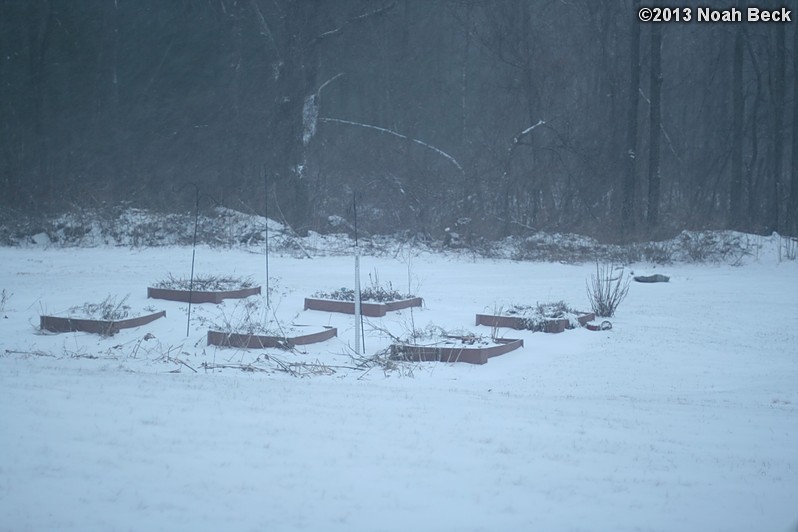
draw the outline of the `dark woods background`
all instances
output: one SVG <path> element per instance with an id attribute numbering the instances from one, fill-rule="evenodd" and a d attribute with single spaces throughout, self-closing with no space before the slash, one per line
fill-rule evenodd
<path id="1" fill-rule="evenodd" d="M 639 24 L 636 0 L 0 0 L 0 202 L 6 212 L 44 213 L 121 204 L 181 212 L 193 207 L 194 196 L 181 186 L 192 181 L 222 205 L 254 214 L 264 212 L 264 174 L 270 176 L 269 215 L 287 221 L 297 230 L 330 230 L 331 216 L 348 218 L 353 190 L 360 190 L 361 224 L 373 232 L 407 231 L 440 237 L 445 227 L 457 227 L 461 234 L 493 238 L 534 229 L 581 232 L 612 241 L 663 237 L 685 228 L 725 228 L 798 234 L 798 109 L 796 24 Z"/>

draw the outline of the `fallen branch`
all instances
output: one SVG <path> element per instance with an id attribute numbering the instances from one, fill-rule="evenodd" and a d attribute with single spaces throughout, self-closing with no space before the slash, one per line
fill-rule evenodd
<path id="1" fill-rule="evenodd" d="M 370 356 L 355 356 L 350 353 L 350 357 L 355 365 L 355 369 L 363 372 L 357 379 L 362 380 L 376 367 L 382 368 L 383 373 L 386 377 L 395 372 L 402 376 L 414 377 L 414 369 L 419 367 L 420 362 L 409 361 L 396 358 L 392 355 L 390 349 L 385 349 Z"/>
<path id="2" fill-rule="evenodd" d="M 57 358 L 56 356 L 50 353 L 45 352 L 41 351 L 22 351 L 6 349 L 5 352 L 6 355 L 11 355 L 15 354 L 19 355 L 40 356 L 55 358 Z"/>
<path id="3" fill-rule="evenodd" d="M 191 370 L 195 373 L 197 373 L 197 370 L 185 362 L 180 359 L 176 358 L 172 358 L 171 360 L 180 364 L 181 364 Z"/>
<path id="4" fill-rule="evenodd" d="M 251 372 L 267 372 L 270 370 L 267 368 L 263 368 L 249 364 L 219 364 L 213 363 L 203 362 L 200 367 L 206 370 L 221 369 L 238 369 L 242 371 Z"/>
<path id="5" fill-rule="evenodd" d="M 299 375 L 301 375 L 304 369 L 305 374 L 314 375 L 331 375 L 336 373 L 332 366 L 328 366 L 322 363 L 317 359 L 315 363 L 311 363 L 303 362 L 290 364 L 289 367 L 293 370 L 298 370 Z"/>

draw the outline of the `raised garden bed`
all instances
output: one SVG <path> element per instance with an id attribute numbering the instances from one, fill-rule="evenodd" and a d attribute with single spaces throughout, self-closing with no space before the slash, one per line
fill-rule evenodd
<path id="1" fill-rule="evenodd" d="M 522 339 L 512 339 L 498 338 L 488 341 L 466 337 L 452 337 L 447 337 L 432 345 L 398 344 L 392 344 L 390 348 L 392 357 L 408 360 L 416 361 L 461 362 L 475 364 L 485 364 L 491 358 L 516 350 L 524 345 Z"/>
<path id="2" fill-rule="evenodd" d="M 140 316 L 130 317 L 131 307 L 126 303 L 129 295 L 117 300 L 116 296 L 109 295 L 102 302 L 96 303 L 87 302 L 80 306 L 70 308 L 67 316 L 58 316 L 44 315 L 40 316 L 40 328 L 53 332 L 71 332 L 80 331 L 110 336 L 122 329 L 137 327 L 144 325 L 166 315 L 166 311 L 156 311 L 151 308 L 144 309 L 149 313 Z"/>
<path id="3" fill-rule="evenodd" d="M 538 304 L 534 307 L 524 306 L 512 306 L 508 311 L 497 314 L 476 314 L 476 325 L 482 325 L 497 328 L 509 328 L 517 330 L 527 330 L 551 333 L 560 333 L 566 330 L 580 326 L 584 327 L 587 323 L 595 319 L 595 314 L 575 311 L 569 308 L 562 302 L 543 305 Z"/>
<path id="4" fill-rule="evenodd" d="M 220 303 L 225 299 L 240 299 L 261 294 L 261 286 L 253 286 L 252 280 L 235 277 L 205 276 L 199 276 L 192 281 L 184 278 L 175 278 L 170 275 L 166 279 L 159 281 L 147 291 L 148 298 L 154 298 L 189 303 Z"/>
<path id="5" fill-rule="evenodd" d="M 210 330 L 207 334 L 207 344 L 226 347 L 247 348 L 251 349 L 274 348 L 290 349 L 298 345 L 305 345 L 322 342 L 337 336 L 337 329 L 332 327 L 323 327 L 322 330 L 308 334 L 301 334 L 282 336 L 226 332 Z"/>
<path id="6" fill-rule="evenodd" d="M 122 329 L 138 327 L 151 322 L 166 315 L 165 311 L 157 312 L 137 317 L 111 320 L 69 317 L 48 316 L 46 315 L 40 316 L 40 328 L 53 332 L 72 332 L 79 331 L 110 336 L 118 332 Z"/>
<path id="7" fill-rule="evenodd" d="M 388 312 L 414 307 L 422 307 L 423 299 L 412 294 L 403 293 L 393 289 L 390 283 L 384 286 L 380 284 L 376 271 L 373 276 L 369 274 L 370 284 L 361 291 L 361 314 L 368 317 L 383 317 Z M 313 310 L 351 314 L 355 314 L 355 291 L 347 288 L 341 288 L 331 292 L 318 292 L 311 297 L 305 299 L 304 310 Z"/>
<path id="8" fill-rule="evenodd" d="M 225 299 L 240 299 L 255 295 L 261 294 L 261 286 L 254 287 L 237 289 L 238 290 L 212 291 L 194 291 L 148 287 L 147 292 L 148 298 L 152 298 L 159 299 L 182 302 L 201 303 L 220 303 Z"/>
<path id="9" fill-rule="evenodd" d="M 421 307 L 423 303 L 422 297 L 414 297 L 412 298 L 386 302 L 375 302 L 361 301 L 361 314 L 368 317 L 384 317 L 386 313 L 412 307 Z M 355 314 L 355 305 L 354 301 L 344 301 L 328 299 L 312 298 L 305 298 L 304 308 L 307 310 L 313 310 L 351 314 Z"/>

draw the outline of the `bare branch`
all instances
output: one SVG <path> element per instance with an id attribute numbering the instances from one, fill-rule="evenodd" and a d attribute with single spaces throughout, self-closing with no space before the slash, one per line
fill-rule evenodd
<path id="1" fill-rule="evenodd" d="M 280 18 L 284 18 L 285 16 L 285 9 L 276 1 L 278 0 L 272 0 L 272 2 L 274 6 L 280 17 Z"/>
<path id="2" fill-rule="evenodd" d="M 679 163 L 683 163 L 679 155 L 676 151 L 673 143 L 668 133 L 663 124 L 660 124 L 660 130 L 665 138 L 672 153 L 676 158 Z M 639 93 L 647 103 L 650 107 L 651 102 L 644 92 L 642 88 L 639 88 Z"/>
<path id="3" fill-rule="evenodd" d="M 160 71 L 175 41 L 171 40 L 166 48 L 163 55 L 152 76 L 143 90 L 140 94 L 146 94 L 159 74 Z"/>
<path id="4" fill-rule="evenodd" d="M 521 140 L 528 135 L 535 129 L 540 126 L 545 124 L 544 120 L 540 119 L 536 124 L 530 126 L 514 137 L 512 143 L 507 151 L 507 159 L 502 177 L 502 181 L 505 181 L 510 171 L 512 158 L 515 148 L 519 145 Z"/>
<path id="5" fill-rule="evenodd" d="M 462 172 L 464 173 L 462 166 L 450 155 L 438 148 L 420 140 L 406 136 L 392 130 L 368 124 L 333 118 L 322 118 L 317 119 L 322 122 L 333 123 L 355 126 L 374 130 L 395 136 L 402 139 L 411 141 L 437 153 L 448 160 Z"/>
<path id="6" fill-rule="evenodd" d="M 306 147 L 315 135 L 317 127 L 318 117 L 320 110 L 322 90 L 328 85 L 345 74 L 340 73 L 326 81 L 318 88 L 316 92 L 307 96 L 303 108 L 303 143 Z"/>
<path id="7" fill-rule="evenodd" d="M 344 74 L 345 73 L 341 72 L 326 81 L 322 84 L 321 85 L 316 92 L 317 99 L 319 97 L 320 97 L 322 90 L 328 85 L 344 75 Z"/>
<path id="8" fill-rule="evenodd" d="M 389 5 L 369 12 L 363 13 L 346 21 L 338 27 L 323 33 L 311 41 L 311 45 L 326 38 L 334 36 L 341 33 L 348 25 L 356 23 L 373 16 L 378 16 L 389 11 L 395 7 L 396 3 L 394 2 Z"/>
<path id="9" fill-rule="evenodd" d="M 539 122 L 529 127 L 524 130 L 518 135 L 513 139 L 514 144 L 518 144 L 524 137 L 530 133 L 535 129 L 540 126 L 545 124 L 544 120 L 540 119 Z"/>
<path id="10" fill-rule="evenodd" d="M 282 62 L 282 59 L 279 48 L 275 40 L 272 32 L 256 1 L 257 0 L 250 0 L 250 3 L 253 8 L 254 9 L 263 31 L 263 34 L 267 37 L 271 44 L 277 56 L 279 62 Z"/>

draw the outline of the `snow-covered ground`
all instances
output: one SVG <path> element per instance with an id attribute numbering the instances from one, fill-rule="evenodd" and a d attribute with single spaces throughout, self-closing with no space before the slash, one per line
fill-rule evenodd
<path id="1" fill-rule="evenodd" d="M 367 530 L 606 530 L 795 531 L 798 526 L 798 262 L 777 260 L 775 239 L 763 239 L 761 250 L 738 266 L 685 264 L 667 266 L 631 265 L 626 271 L 670 274 L 668 284 L 634 284 L 607 333 L 577 329 L 557 335 L 502 330 L 504 336 L 524 339 L 526 347 L 482 365 L 411 363 L 395 371 L 353 369 L 354 317 L 303 310 L 303 298 L 318 291 L 353 286 L 353 259 L 337 255 L 317 258 L 271 257 L 274 314 L 282 323 L 337 326 L 339 338 L 291 352 L 220 349 L 205 345 L 206 323 L 235 315 L 240 302 L 194 305 L 190 333 L 186 338 L 186 304 L 146 299 L 146 287 L 169 274 L 189 275 L 192 248 L 0 248 L 0 288 L 6 295 L 0 314 L 0 530 Z M 388 346 L 389 337 L 431 324 L 490 335 L 490 328 L 474 326 L 474 315 L 506 305 L 564 300 L 573 307 L 589 310 L 584 284 L 596 266 L 514 262 L 419 253 L 407 248 L 394 256 L 362 258 L 363 283 L 376 272 L 381 282 L 424 296 L 426 307 L 369 320 L 365 328 L 368 354 Z M 167 318 L 105 338 L 85 333 L 40 333 L 38 318 L 110 296 L 125 297 L 133 309 L 166 309 Z M 264 256 L 247 251 L 199 248 L 196 254 L 197 273 L 264 277 Z M 295 366 L 302 379 L 281 371 L 263 353 Z M 242 364 L 264 371 L 241 371 Z"/>

